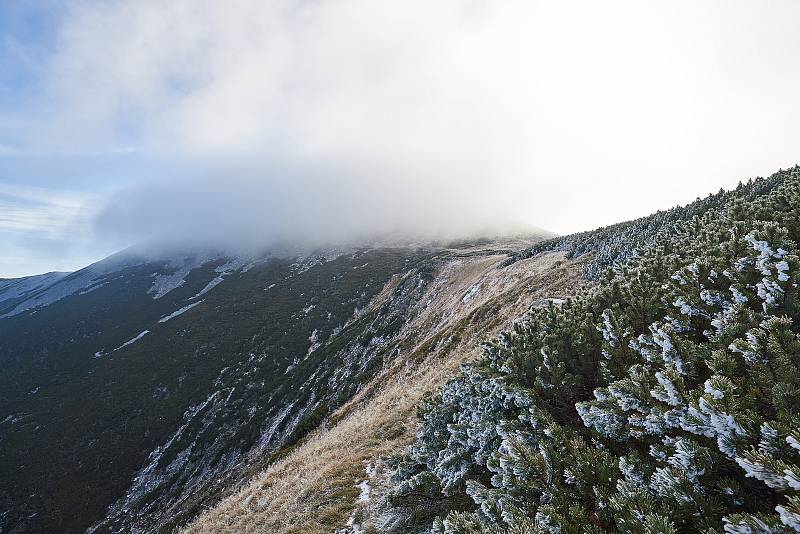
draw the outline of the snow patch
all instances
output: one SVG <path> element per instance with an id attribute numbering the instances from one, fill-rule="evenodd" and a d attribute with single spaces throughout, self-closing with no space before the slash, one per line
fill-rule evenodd
<path id="1" fill-rule="evenodd" d="M 368 502 L 370 494 L 370 486 L 368 480 L 364 480 L 358 484 L 359 490 L 360 488 L 360 493 L 358 499 L 359 502 Z"/>
<path id="2" fill-rule="evenodd" d="M 211 280 L 201 291 L 191 298 L 197 298 L 205 294 L 224 281 L 224 277 L 220 275 Z"/>
<path id="3" fill-rule="evenodd" d="M 194 307 L 205 301 L 203 300 L 198 301 L 183 307 L 170 314 L 163 317 L 157 322 L 164 323 L 184 313 Z"/>
<path id="4" fill-rule="evenodd" d="M 215 272 L 219 274 L 213 279 L 198 293 L 192 297 L 192 299 L 197 298 L 207 293 L 224 281 L 227 276 L 232 272 L 240 270 L 244 273 L 260 261 L 258 261 L 251 258 L 235 257 L 230 259 L 224 264 L 215 268 Z"/>
<path id="5" fill-rule="evenodd" d="M 219 275 L 207 284 L 205 288 L 192 298 L 198 297 L 206 293 L 222 282 L 227 275 L 236 270 L 245 271 L 267 258 L 257 258 L 250 256 L 225 257 L 216 252 L 208 252 L 200 254 L 187 255 L 180 258 L 174 258 L 168 259 L 168 266 L 174 271 L 169 274 L 156 275 L 153 284 L 148 292 L 155 299 L 159 299 L 173 290 L 185 284 L 186 278 L 192 271 L 210 262 L 223 258 L 227 259 L 226 263 L 215 268 L 215 272 Z"/>
<path id="6" fill-rule="evenodd" d="M 133 338 L 127 341 L 118 347 L 113 350 L 117 351 L 129 346 L 135 343 L 141 339 L 150 332 L 149 330 L 145 330 Z"/>
<path id="7" fill-rule="evenodd" d="M 319 339 L 319 333 L 318 329 L 314 329 L 309 338 L 310 345 L 306 357 L 310 356 L 310 355 L 322 345 Z"/>
<path id="8" fill-rule="evenodd" d="M 466 304 L 467 303 L 477 296 L 480 290 L 480 283 L 476 283 L 468 289 L 468 290 L 462 298 L 462 303 Z"/>

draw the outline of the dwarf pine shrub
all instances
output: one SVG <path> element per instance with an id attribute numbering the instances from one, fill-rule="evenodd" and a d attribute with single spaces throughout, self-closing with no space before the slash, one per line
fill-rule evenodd
<path id="1" fill-rule="evenodd" d="M 636 221 L 552 241 L 529 252 L 560 249 L 575 255 L 590 251 L 596 255 L 588 274 L 599 282 L 565 303 L 532 310 L 513 330 L 484 345 L 484 356 L 419 407 L 422 427 L 415 443 L 397 465 L 391 504 L 408 509 L 419 528 L 438 533 L 574 533 L 599 532 L 658 533 L 672 532 L 739 533 L 800 531 L 800 254 L 800 168 L 796 167 L 691 204 Z"/>

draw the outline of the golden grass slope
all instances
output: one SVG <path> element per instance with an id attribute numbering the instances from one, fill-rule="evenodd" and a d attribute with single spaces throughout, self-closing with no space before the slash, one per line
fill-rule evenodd
<path id="1" fill-rule="evenodd" d="M 456 250 L 436 275 L 412 320 L 405 325 L 396 340 L 400 355 L 366 387 L 290 453 L 273 464 L 239 490 L 199 517 L 184 530 L 188 533 L 287 533 L 378 532 L 387 528 L 378 524 L 382 500 L 388 485 L 382 459 L 400 452 L 412 442 L 417 428 L 416 407 L 425 393 L 435 391 L 458 372 L 460 364 L 479 355 L 478 342 L 498 334 L 529 309 L 551 298 L 566 298 L 582 283 L 580 262 L 566 260 L 561 253 L 545 254 L 498 269 L 505 256 L 492 250 Z"/>

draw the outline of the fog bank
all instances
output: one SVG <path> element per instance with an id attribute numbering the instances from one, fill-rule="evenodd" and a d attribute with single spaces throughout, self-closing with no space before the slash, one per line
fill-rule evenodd
<path id="1" fill-rule="evenodd" d="M 779 1 L 756 5 L 747 1 L 644 3 L 632 0 L 551 2 L 462 0 L 379 2 L 372 0 L 173 0 L 87 0 L 63 5 L 51 48 L 34 62 L 39 86 L 19 109 L 1 108 L 0 141 L 3 154 L 82 154 L 89 173 L 93 155 L 125 154 L 125 162 L 148 161 L 140 177 L 103 168 L 109 187 L 83 211 L 92 221 L 86 236 L 119 247 L 156 238 L 258 247 L 276 240 L 331 242 L 392 233 L 423 238 L 499 230 L 519 221 L 565 234 L 648 214 L 797 162 L 800 80 L 799 2 Z"/>

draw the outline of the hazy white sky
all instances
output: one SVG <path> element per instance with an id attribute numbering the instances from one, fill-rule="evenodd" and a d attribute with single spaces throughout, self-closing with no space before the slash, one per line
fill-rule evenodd
<path id="1" fill-rule="evenodd" d="M 274 0 L 157 0 L 78 1 L 0 2 L 0 277 L 77 267 L 128 244 L 157 237 L 210 239 L 245 244 L 276 238 L 336 239 L 366 232 L 399 230 L 460 232 L 519 220 L 564 234 L 640 216 L 799 162 L 800 132 L 800 1 L 559 2 L 456 0 Z"/>

